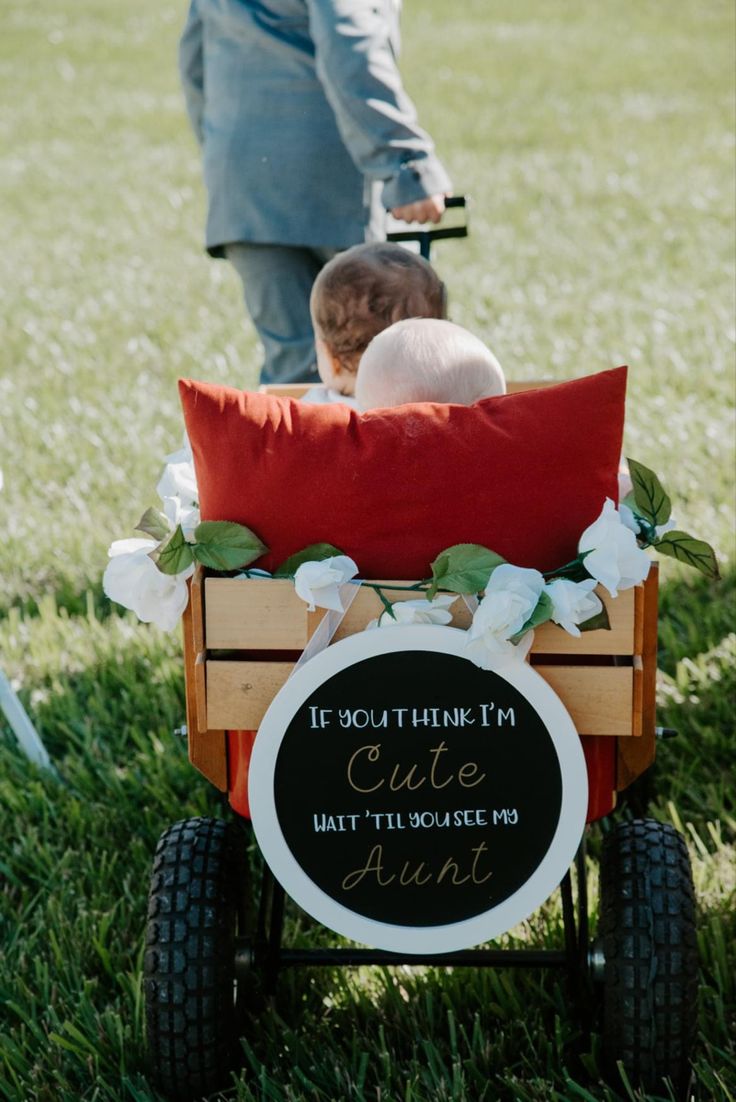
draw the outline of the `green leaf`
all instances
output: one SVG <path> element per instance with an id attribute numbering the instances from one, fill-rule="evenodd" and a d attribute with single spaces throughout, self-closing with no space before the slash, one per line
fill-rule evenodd
<path id="1" fill-rule="evenodd" d="M 384 607 L 384 611 L 379 618 L 379 623 L 385 612 L 394 622 L 397 618 L 392 603 L 388 601 L 384 593 L 380 587 L 376 586 L 375 591 Z"/>
<path id="2" fill-rule="evenodd" d="M 160 571 L 168 575 L 173 575 L 183 572 L 193 561 L 193 548 L 185 539 L 180 525 L 178 525 L 167 542 L 160 547 L 155 554 L 155 560 Z"/>
<path id="3" fill-rule="evenodd" d="M 720 576 L 717 562 L 713 548 L 708 543 L 697 539 L 682 531 L 674 530 L 666 533 L 660 540 L 655 541 L 653 545 L 657 552 L 666 555 L 695 568 L 712 580 L 717 580 Z"/>
<path id="4" fill-rule="evenodd" d="M 671 516 L 671 501 L 662 486 L 656 474 L 648 468 L 634 460 L 627 458 L 630 473 L 633 485 L 634 503 L 634 510 L 640 514 L 654 526 L 664 524 Z"/>
<path id="5" fill-rule="evenodd" d="M 154 507 L 150 507 L 144 513 L 136 526 L 136 530 L 142 531 L 158 541 L 164 540 L 171 530 L 170 523 L 164 513 Z"/>
<path id="6" fill-rule="evenodd" d="M 557 578 L 562 578 L 573 581 L 582 581 L 591 577 L 585 566 L 585 559 L 590 553 L 590 551 L 584 551 L 575 559 L 561 567 L 548 572 L 544 572 L 544 576 L 546 580 L 550 581 Z"/>
<path id="7" fill-rule="evenodd" d="M 274 572 L 274 577 L 292 577 L 303 563 L 311 561 L 321 561 L 328 558 L 344 555 L 343 551 L 328 543 L 318 543 L 309 546 L 286 559 Z"/>
<path id="8" fill-rule="evenodd" d="M 602 601 L 602 609 L 599 613 L 578 625 L 580 632 L 586 632 L 596 630 L 611 630 L 610 619 L 605 605 Z"/>
<path id="9" fill-rule="evenodd" d="M 485 588 L 493 570 L 506 561 L 498 554 L 480 545 L 474 544 L 460 544 L 454 545 L 440 553 L 431 565 L 433 579 L 426 596 L 430 600 L 435 597 L 439 589 L 466 594 L 474 594 Z"/>
<path id="10" fill-rule="evenodd" d="M 550 620 L 553 612 L 553 603 L 548 593 L 542 592 L 538 602 L 530 617 L 523 625 L 520 631 L 512 638 L 512 642 L 516 643 L 528 631 Z"/>
<path id="11" fill-rule="evenodd" d="M 225 571 L 245 567 L 265 553 L 268 549 L 252 531 L 244 526 L 233 522 L 219 521 L 204 521 L 199 524 L 194 532 L 195 542 L 192 546 L 194 558 L 205 566 L 216 570 Z"/>
<path id="12" fill-rule="evenodd" d="M 635 495 L 633 489 L 621 500 L 620 504 L 626 505 L 632 512 L 636 512 L 636 506 Z"/>

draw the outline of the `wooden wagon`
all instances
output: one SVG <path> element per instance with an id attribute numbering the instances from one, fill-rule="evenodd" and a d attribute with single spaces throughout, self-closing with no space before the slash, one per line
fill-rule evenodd
<path id="1" fill-rule="evenodd" d="M 566 971 L 589 1019 L 598 1001 L 602 1004 L 602 1028 L 609 1065 L 622 1064 L 632 1081 L 659 1087 L 666 1075 L 680 1091 L 688 1081 L 688 1048 L 693 1030 L 696 956 L 691 875 L 684 840 L 670 827 L 650 819 L 621 819 L 607 833 L 601 865 L 601 895 L 597 936 L 590 938 L 584 839 L 560 886 L 566 944 L 558 949 L 481 947 L 445 953 L 402 955 L 385 950 L 343 944 L 327 950 L 283 947 L 284 891 L 264 863 L 260 891 L 248 886 L 245 828 L 249 825 L 248 773 L 255 732 L 326 614 L 322 608 L 310 613 L 289 580 L 223 578 L 199 566 L 193 577 L 183 625 L 189 758 L 196 769 L 229 798 L 237 823 L 211 819 L 184 819 L 163 834 L 155 858 L 150 900 L 146 963 L 148 1042 L 155 1076 L 162 1089 L 177 1099 L 197 1097 L 221 1084 L 228 1069 L 237 1064 L 237 1038 L 247 1025 L 241 1010 L 255 979 L 262 994 L 274 994 L 278 972 L 292 966 L 416 963 L 459 966 L 552 967 Z M 605 599 L 611 630 L 589 630 L 576 639 L 551 622 L 537 629 L 528 661 L 563 702 L 582 741 L 588 776 L 588 822 L 607 816 L 616 806 L 616 794 L 628 788 L 654 762 L 658 570 L 654 564 L 645 584 Z M 384 609 L 376 591 L 362 586 L 336 631 L 333 643 L 362 632 Z M 393 602 L 417 596 L 389 580 L 377 580 Z M 461 598 L 453 605 L 453 627 L 467 628 L 471 614 Z M 268 388 L 284 396 L 299 397 L 304 387 Z"/>

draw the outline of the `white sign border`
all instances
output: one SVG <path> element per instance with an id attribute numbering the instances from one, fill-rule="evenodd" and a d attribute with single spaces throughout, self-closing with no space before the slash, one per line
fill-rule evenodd
<path id="1" fill-rule="evenodd" d="M 310 879 L 294 857 L 284 837 L 276 811 L 274 795 L 274 774 L 279 748 L 293 716 L 317 688 L 339 671 L 373 656 L 402 651 L 430 651 L 466 658 L 467 632 L 455 628 L 433 625 L 410 625 L 354 634 L 326 648 L 293 674 L 272 701 L 258 730 L 249 771 L 249 799 L 254 832 L 264 857 L 277 880 L 300 907 L 324 925 L 347 938 L 379 949 L 408 954 L 439 954 L 463 949 L 500 936 L 534 912 L 553 892 L 572 863 L 585 827 L 588 796 L 587 770 L 578 732 L 560 698 L 528 664 L 514 657 L 499 659 L 492 670 L 517 688 L 539 714 L 550 735 L 559 761 L 562 785 L 561 811 L 558 825 L 547 853 L 527 881 L 499 905 L 465 920 L 438 926 L 400 926 L 373 920 L 338 903 Z"/>

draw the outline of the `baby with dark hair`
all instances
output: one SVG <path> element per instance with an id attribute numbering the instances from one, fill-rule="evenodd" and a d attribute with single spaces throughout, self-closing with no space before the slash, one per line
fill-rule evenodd
<path id="1" fill-rule="evenodd" d="M 410 318 L 444 318 L 446 314 L 446 293 L 444 285 L 428 262 L 397 244 L 383 242 L 359 245 L 340 253 L 324 266 L 315 280 L 311 295 L 310 305 L 315 335 L 318 369 L 325 387 L 315 387 L 305 395 L 303 400 L 314 402 L 346 401 L 353 406 L 358 366 L 364 351 L 375 336 L 397 321 Z"/>

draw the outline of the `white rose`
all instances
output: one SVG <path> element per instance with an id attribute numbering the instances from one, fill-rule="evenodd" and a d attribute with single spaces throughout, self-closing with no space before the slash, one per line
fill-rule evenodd
<path id="1" fill-rule="evenodd" d="M 619 506 L 619 517 L 624 526 L 629 529 L 638 537 L 641 528 L 631 508 L 622 502 Z"/>
<path id="2" fill-rule="evenodd" d="M 633 486 L 627 462 L 622 459 L 618 472 L 618 493 L 619 501 L 621 501 L 633 491 Z"/>
<path id="3" fill-rule="evenodd" d="M 624 524 L 611 499 L 607 499 L 597 520 L 586 529 L 580 538 L 578 546 L 579 552 L 590 552 L 585 556 L 584 565 L 589 574 L 607 588 L 612 597 L 616 597 L 619 589 L 627 589 L 642 582 L 647 576 L 651 565 L 649 557 L 638 546 L 634 532 Z"/>
<path id="4" fill-rule="evenodd" d="M 316 606 L 340 612 L 343 608 L 339 594 L 339 588 L 357 574 L 358 568 L 355 562 L 347 556 L 341 555 L 318 561 L 308 561 L 299 566 L 294 577 L 295 588 L 298 596 L 308 603 L 309 611 L 314 611 Z"/>
<path id="5" fill-rule="evenodd" d="M 622 502 L 619 506 L 619 515 L 622 523 L 638 536 L 641 530 L 641 527 L 632 510 Z M 661 539 L 667 532 L 677 529 L 677 522 L 673 516 L 667 521 L 660 525 L 655 526 L 656 539 Z"/>
<path id="6" fill-rule="evenodd" d="M 485 595 L 479 604 L 468 632 L 467 652 L 472 661 L 483 668 L 489 668 L 488 663 L 492 657 L 513 652 L 514 646 L 509 640 L 519 632 L 534 610 L 544 588 L 544 576 L 537 570 L 520 568 L 509 564 L 502 564 L 494 569 L 485 590 Z"/>
<path id="7" fill-rule="evenodd" d="M 164 470 L 157 486 L 157 491 L 162 500 L 173 497 L 179 498 L 184 505 L 189 506 L 198 503 L 198 492 L 192 454 L 187 442 L 184 448 L 166 457 Z"/>
<path id="8" fill-rule="evenodd" d="M 603 606 L 598 596 L 592 592 L 597 583 L 595 579 L 590 579 L 579 582 L 559 578 L 553 580 L 544 587 L 552 602 L 553 609 L 551 618 L 573 636 L 579 637 L 581 633 L 577 625 L 585 622 L 602 611 Z"/>
<path id="9" fill-rule="evenodd" d="M 188 596 L 186 580 L 193 572 L 193 564 L 178 575 L 167 575 L 162 573 L 150 557 L 150 552 L 159 546 L 154 540 L 133 538 L 114 542 L 109 549 L 110 560 L 103 577 L 103 588 L 106 595 L 112 600 L 133 611 L 142 622 L 154 622 L 161 630 L 170 631 L 176 627 L 187 604 Z"/>
<path id="10" fill-rule="evenodd" d="M 194 532 L 200 521 L 200 511 L 197 503 L 185 504 L 179 496 L 163 498 L 163 511 L 174 530 L 180 524 L 185 539 L 189 542 L 194 542 Z"/>
<path id="11" fill-rule="evenodd" d="M 452 613 L 448 611 L 451 606 L 457 599 L 457 595 L 439 595 L 432 600 L 417 599 L 395 602 L 392 606 L 395 619 L 386 611 L 376 620 L 369 622 L 367 628 L 382 627 L 393 627 L 417 624 L 430 624 L 445 625 L 450 623 L 452 619 Z"/>

